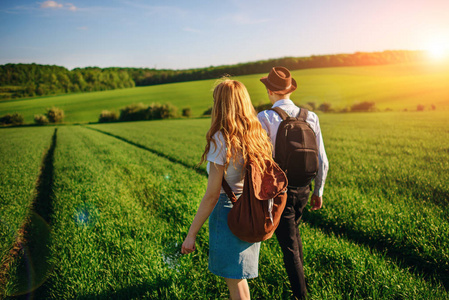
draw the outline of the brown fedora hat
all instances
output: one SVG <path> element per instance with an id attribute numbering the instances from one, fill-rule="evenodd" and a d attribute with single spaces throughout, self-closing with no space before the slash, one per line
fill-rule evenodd
<path id="1" fill-rule="evenodd" d="M 266 87 L 268 89 L 278 94 L 282 94 L 282 95 L 290 93 L 296 90 L 297 86 L 296 82 L 291 76 L 290 72 L 287 68 L 283 67 L 273 67 L 269 73 L 267 77 L 260 78 L 260 80 Z"/>

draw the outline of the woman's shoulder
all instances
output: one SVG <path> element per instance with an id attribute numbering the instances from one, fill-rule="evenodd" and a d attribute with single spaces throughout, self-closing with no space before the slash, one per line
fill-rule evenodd
<path id="1" fill-rule="evenodd" d="M 217 131 L 212 137 L 211 139 L 215 141 L 218 145 L 222 145 L 225 144 L 225 141 L 223 133 L 221 131 Z"/>
<path id="2" fill-rule="evenodd" d="M 210 145 L 210 152 L 220 152 L 223 150 L 221 149 L 226 149 L 226 143 L 222 132 L 221 131 L 217 131 L 211 138 Z"/>
<path id="3" fill-rule="evenodd" d="M 218 132 L 215 132 L 213 136 L 212 137 L 212 138 L 217 139 L 224 139 L 223 134 L 221 131 L 216 131 Z"/>

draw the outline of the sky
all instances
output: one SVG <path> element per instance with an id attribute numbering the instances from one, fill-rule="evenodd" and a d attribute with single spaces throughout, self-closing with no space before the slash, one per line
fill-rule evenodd
<path id="1" fill-rule="evenodd" d="M 274 1 L 258 0 L 164 0 L 57 0 L 53 1 L 15 0 L 0 0 L 0 64 L 13 63 L 33 63 L 63 66 L 69 69 L 93 66 L 104 67 L 122 67 L 184 69 L 233 64 L 290 56 L 299 57 L 317 55 L 394 50 L 432 50 L 437 53 L 449 52 L 449 0 L 278 0 Z"/>

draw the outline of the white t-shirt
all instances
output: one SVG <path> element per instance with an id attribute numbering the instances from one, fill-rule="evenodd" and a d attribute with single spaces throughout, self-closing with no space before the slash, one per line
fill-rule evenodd
<path id="1" fill-rule="evenodd" d="M 243 171 L 242 173 L 244 161 L 242 156 L 240 155 L 235 164 L 234 163 L 232 157 L 229 163 L 225 177 L 226 180 L 235 194 L 241 193 L 243 191 L 244 173 Z M 219 165 L 224 166 L 226 162 L 226 146 L 224 138 L 221 132 L 216 132 L 213 137 L 217 145 L 217 149 L 212 141 L 210 147 L 209 153 L 207 155 L 207 171 L 209 174 L 210 168 L 210 163 L 214 163 Z M 225 193 L 222 187 L 221 193 Z"/>

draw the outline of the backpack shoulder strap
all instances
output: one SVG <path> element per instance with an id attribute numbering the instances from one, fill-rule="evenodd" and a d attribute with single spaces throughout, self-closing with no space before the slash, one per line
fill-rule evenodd
<path id="1" fill-rule="evenodd" d="M 300 111 L 298 115 L 298 118 L 302 119 L 306 122 L 308 114 L 308 110 L 304 108 L 300 108 Z"/>
<path id="2" fill-rule="evenodd" d="M 232 203 L 234 203 L 238 200 L 237 199 L 234 193 L 231 188 L 223 176 L 222 185 L 222 186 Z"/>
<path id="3" fill-rule="evenodd" d="M 274 107 L 269 109 L 272 110 L 276 112 L 282 119 L 283 120 L 285 120 L 290 117 L 289 116 L 286 112 L 279 107 Z"/>
<path id="4" fill-rule="evenodd" d="M 312 131 L 315 135 L 316 136 L 315 130 L 312 127 L 307 121 L 308 113 L 310 111 L 304 108 L 300 108 L 300 111 L 296 119 L 303 120 Z"/>

